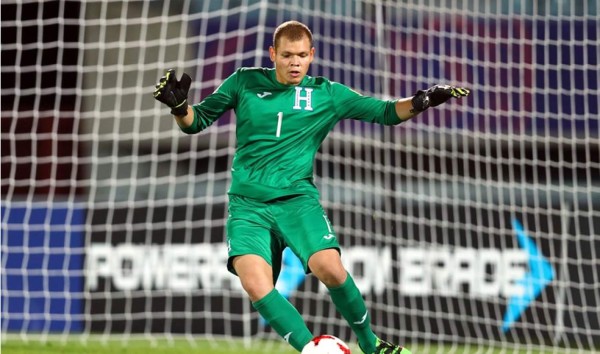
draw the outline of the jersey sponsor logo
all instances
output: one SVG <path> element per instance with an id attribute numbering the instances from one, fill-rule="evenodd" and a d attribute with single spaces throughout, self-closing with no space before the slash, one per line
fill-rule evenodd
<path id="1" fill-rule="evenodd" d="M 262 99 L 262 98 L 266 98 L 265 97 L 273 94 L 270 92 L 265 91 L 261 93 L 257 93 L 257 96 Z"/>
<path id="2" fill-rule="evenodd" d="M 295 103 L 293 107 L 293 109 L 298 110 L 304 109 L 305 110 L 311 111 L 313 110 L 312 105 L 312 93 L 313 89 L 311 88 L 295 87 Z M 302 107 L 300 103 L 302 103 L 300 102 L 304 101 L 304 107 Z M 306 92 L 303 96 L 302 92 L 304 91 Z"/>

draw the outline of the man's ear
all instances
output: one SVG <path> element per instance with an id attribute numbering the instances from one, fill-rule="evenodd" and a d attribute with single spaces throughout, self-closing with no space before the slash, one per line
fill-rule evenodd
<path id="1" fill-rule="evenodd" d="M 276 54 L 275 48 L 272 46 L 269 47 L 269 52 L 270 60 L 273 62 L 275 62 Z"/>

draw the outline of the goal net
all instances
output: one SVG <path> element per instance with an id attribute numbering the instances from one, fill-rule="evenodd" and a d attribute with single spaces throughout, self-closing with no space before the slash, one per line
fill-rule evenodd
<path id="1" fill-rule="evenodd" d="M 230 111 L 202 134 L 187 136 L 178 129 L 167 109 L 152 98 L 153 86 L 169 67 L 193 77 L 190 101 L 199 102 L 239 66 L 272 66 L 267 53 L 276 25 L 293 18 L 310 25 L 315 37 L 316 58 L 309 72 L 346 84 L 364 94 L 382 98 L 401 98 L 440 82 L 470 87 L 471 96 L 431 110 L 400 126 L 386 127 L 346 121 L 335 127 L 319 150 L 315 164 L 315 181 L 343 248 L 343 259 L 371 309 L 374 331 L 383 338 L 409 345 L 416 352 L 460 352 L 498 347 L 508 350 L 592 350 L 600 346 L 600 92 L 599 9 L 596 1 L 473 1 L 451 0 L 387 1 L 166 0 L 162 1 L 2 1 L 2 113 L 2 241 L 2 334 L 18 333 L 24 340 L 33 335 L 127 340 L 155 336 L 244 340 L 269 339 L 274 351 L 286 345 L 252 308 L 236 278 L 227 272 L 225 234 L 230 166 L 235 149 L 235 115 Z M 303 275 L 294 255 L 286 252 L 278 289 L 300 310 L 314 334 L 330 333 L 350 342 L 356 339 L 314 277 Z"/>

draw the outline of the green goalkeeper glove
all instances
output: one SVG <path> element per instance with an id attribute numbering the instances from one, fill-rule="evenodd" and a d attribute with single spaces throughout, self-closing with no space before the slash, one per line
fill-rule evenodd
<path id="1" fill-rule="evenodd" d="M 417 113 L 425 111 L 428 107 L 434 107 L 446 102 L 452 97 L 457 98 L 469 95 L 470 91 L 469 89 L 447 85 L 436 85 L 426 90 L 418 90 L 412 99 L 413 108 L 410 113 Z"/>
<path id="2" fill-rule="evenodd" d="M 178 116 L 186 116 L 188 107 L 187 100 L 188 93 L 191 83 L 191 77 L 187 74 L 183 72 L 181 79 L 177 82 L 176 75 L 176 71 L 173 69 L 169 69 L 156 85 L 156 88 L 154 92 L 154 98 L 159 101 L 165 104 L 171 108 L 171 114 Z"/>

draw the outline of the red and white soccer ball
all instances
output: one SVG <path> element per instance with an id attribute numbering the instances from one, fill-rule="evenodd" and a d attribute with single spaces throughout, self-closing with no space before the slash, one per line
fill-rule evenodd
<path id="1" fill-rule="evenodd" d="M 349 354 L 351 353 L 350 349 L 346 343 L 340 339 L 334 336 L 330 335 L 321 335 L 312 339 L 309 343 L 305 345 L 301 353 L 302 354 Z"/>

